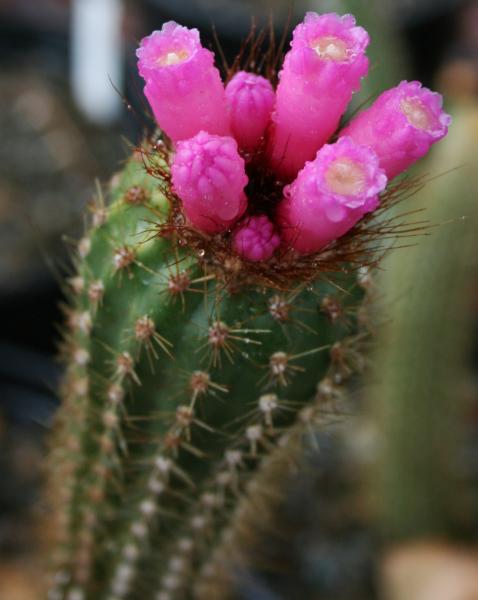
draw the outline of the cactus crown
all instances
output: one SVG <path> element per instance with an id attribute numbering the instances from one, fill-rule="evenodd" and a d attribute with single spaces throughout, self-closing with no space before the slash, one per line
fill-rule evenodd
<path id="1" fill-rule="evenodd" d="M 405 196 L 419 188 L 417 180 L 407 180 L 391 185 L 381 196 L 380 207 L 372 213 L 368 213 L 346 234 L 331 242 L 321 251 L 310 254 L 300 254 L 283 243 L 268 260 L 246 260 L 237 249 L 237 235 L 253 216 L 272 216 L 283 196 L 285 184 L 277 179 L 263 164 L 250 164 L 247 170 L 250 183 L 248 187 L 249 207 L 247 215 L 236 229 L 232 227 L 218 235 L 206 235 L 189 223 L 185 217 L 181 201 L 172 184 L 170 171 L 167 166 L 171 158 L 171 148 L 160 139 L 138 148 L 147 173 L 156 179 L 167 201 L 168 210 L 155 211 L 154 223 L 151 228 L 151 234 L 165 239 L 174 237 L 179 248 L 201 266 L 203 272 L 212 273 L 230 290 L 237 291 L 245 286 L 256 285 L 287 292 L 316 280 L 320 277 L 376 265 L 380 259 L 380 246 L 384 248 L 384 232 L 397 237 L 408 233 L 408 225 L 399 224 L 399 218 L 391 216 L 390 209 Z"/>

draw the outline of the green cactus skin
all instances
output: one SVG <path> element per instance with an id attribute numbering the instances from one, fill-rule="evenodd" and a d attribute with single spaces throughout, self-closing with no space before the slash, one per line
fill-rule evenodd
<path id="1" fill-rule="evenodd" d="M 314 394 L 319 381 L 325 390 L 342 381 L 362 364 L 356 332 L 359 286 L 342 261 L 337 274 L 328 273 L 314 282 L 293 284 L 287 292 L 251 284 L 232 290 L 207 265 L 206 251 L 197 250 L 197 257 L 187 255 L 173 237 L 159 236 L 156 224 L 167 216 L 168 180 L 154 177 L 137 152 L 112 183 L 108 207 L 99 193 L 92 211 L 92 225 L 76 248 L 77 273 L 69 281 L 68 330 L 64 338 L 63 353 L 67 367 L 57 428 L 52 444 L 52 500 L 56 505 L 56 524 L 61 537 L 55 557 L 56 573 L 49 600 L 117 600 L 121 598 L 186 598 L 191 592 L 193 566 L 181 572 L 179 557 L 190 554 L 195 569 L 206 552 L 204 531 L 220 527 L 233 509 L 242 490 L 263 455 L 267 455 Z M 248 269 L 233 258 L 233 269 Z"/>
<path id="2" fill-rule="evenodd" d="M 374 384 L 371 389 L 371 410 L 380 442 L 377 454 L 380 459 L 375 468 L 371 487 L 378 511 L 380 528 L 387 539 L 416 538 L 422 536 L 467 536 L 476 517 L 476 500 L 469 502 L 469 487 L 464 480 L 462 450 L 466 409 L 462 383 L 466 378 L 466 366 L 473 329 L 471 308 L 473 291 L 470 285 L 476 275 L 476 230 L 478 223 L 475 192 L 477 184 L 476 151 L 477 111 L 472 108 L 461 108 L 454 116 L 454 125 L 449 136 L 437 150 L 426 167 L 429 173 L 442 176 L 427 183 L 421 194 L 412 201 L 426 207 L 426 216 L 435 226 L 420 243 L 394 253 L 385 261 L 379 287 L 383 290 L 382 311 L 386 320 L 377 339 L 378 353 L 372 357 Z"/>

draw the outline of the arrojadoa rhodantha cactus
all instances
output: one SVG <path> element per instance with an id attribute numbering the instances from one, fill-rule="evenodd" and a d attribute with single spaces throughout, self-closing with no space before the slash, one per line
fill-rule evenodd
<path id="1" fill-rule="evenodd" d="M 368 67 L 366 51 L 370 36 L 349 16 L 308 14 L 295 31 L 276 84 L 273 52 L 229 70 L 224 86 L 211 52 L 201 46 L 198 32 L 170 22 L 142 41 L 138 51 L 139 69 L 160 133 L 145 141 L 111 185 L 107 206 L 100 192 L 92 208 L 92 225 L 78 245 L 76 275 L 69 280 L 71 300 L 64 349 L 67 371 L 53 452 L 53 480 L 61 540 L 56 557 L 57 569 L 49 600 L 116 600 L 126 598 L 168 600 L 191 597 L 195 575 L 262 456 L 268 454 L 299 416 L 304 422 L 308 402 L 317 395 L 331 396 L 339 384 L 362 364 L 356 309 L 362 288 L 368 285 L 363 269 L 378 262 L 381 239 L 407 231 L 403 224 L 382 215 L 413 182 L 386 185 L 446 134 L 449 118 L 441 109 L 440 97 L 415 83 L 404 83 L 386 93 L 339 132 L 339 122 Z"/>

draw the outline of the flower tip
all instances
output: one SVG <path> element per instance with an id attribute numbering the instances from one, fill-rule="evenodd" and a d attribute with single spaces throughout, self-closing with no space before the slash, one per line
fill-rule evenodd
<path id="1" fill-rule="evenodd" d="M 427 88 L 418 81 L 402 81 L 396 89 L 400 104 L 400 109 L 407 121 L 408 125 L 427 133 L 433 138 L 440 139 L 446 135 L 451 121 L 451 116 L 443 110 L 443 99 L 442 95 Z"/>
<path id="2" fill-rule="evenodd" d="M 292 47 L 304 47 L 315 51 L 316 57 L 325 62 L 344 63 L 354 63 L 363 55 L 370 41 L 370 37 L 367 31 L 361 26 L 357 26 L 355 18 L 351 14 L 340 15 L 336 13 L 319 14 L 314 12 L 308 12 L 303 21 L 294 29 Z"/>
<path id="3" fill-rule="evenodd" d="M 189 29 L 172 21 L 163 24 L 161 30 L 156 30 L 142 39 L 136 53 L 140 75 L 146 80 L 154 77 L 158 70 L 178 65 L 191 59 L 197 50 L 201 48 L 199 32 L 197 29 Z"/>
<path id="4" fill-rule="evenodd" d="M 348 13 L 341 15 L 335 12 L 323 13 L 318 13 L 314 11 L 307 11 L 303 20 L 303 23 L 307 24 L 315 22 L 318 20 L 325 20 L 344 23 L 348 27 L 355 26 L 356 20 L 353 15 Z"/>

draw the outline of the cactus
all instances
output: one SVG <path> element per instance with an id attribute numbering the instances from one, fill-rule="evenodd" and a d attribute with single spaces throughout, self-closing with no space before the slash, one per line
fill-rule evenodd
<path id="1" fill-rule="evenodd" d="M 410 179 L 387 185 L 387 168 L 396 175 L 445 135 L 449 119 L 441 110 L 439 96 L 415 86 L 409 98 L 401 85 L 372 107 L 377 130 L 368 130 L 366 142 L 360 141 L 367 115 L 351 125 L 352 133 L 324 146 L 341 118 L 333 95 L 339 95 L 342 111 L 368 68 L 365 52 L 369 37 L 351 16 L 309 14 L 297 28 L 275 92 L 263 76 L 229 72 L 225 90 L 210 52 L 200 45 L 198 32 L 170 23 L 141 42 L 138 52 L 140 74 L 145 80 L 145 92 L 161 131 L 144 141 L 111 184 L 105 200 L 100 188 L 91 207 L 91 224 L 75 249 L 75 273 L 68 279 L 67 331 L 62 344 L 66 370 L 62 393 L 64 399 L 52 445 L 52 494 L 60 537 L 55 557 L 56 571 L 48 600 L 112 600 L 149 597 L 158 600 L 193 597 L 194 580 L 260 463 L 297 425 L 315 421 L 309 403 L 316 395 L 334 397 L 334 388 L 363 366 L 362 343 L 368 331 L 358 307 L 369 282 L 365 269 L 379 261 L 382 246 L 390 235 L 405 235 L 414 228 L 384 212 L 418 185 Z M 251 57 L 245 68 L 262 68 L 274 83 L 275 56 L 261 62 Z M 304 128 L 304 100 L 319 130 Z M 386 145 L 381 142 L 385 125 L 389 134 Z M 284 142 L 293 131 L 293 145 Z M 238 139 L 229 134 L 232 123 Z"/>

